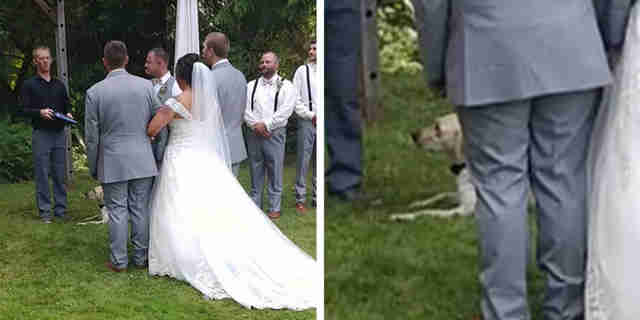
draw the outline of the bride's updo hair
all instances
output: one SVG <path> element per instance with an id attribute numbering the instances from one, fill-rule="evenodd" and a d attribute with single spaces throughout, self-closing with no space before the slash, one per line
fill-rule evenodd
<path id="1" fill-rule="evenodd" d="M 180 58 L 177 63 L 175 68 L 176 78 L 183 79 L 191 88 L 192 81 L 192 77 L 193 67 L 194 63 L 199 61 L 200 59 L 199 55 L 194 53 L 189 53 Z"/>

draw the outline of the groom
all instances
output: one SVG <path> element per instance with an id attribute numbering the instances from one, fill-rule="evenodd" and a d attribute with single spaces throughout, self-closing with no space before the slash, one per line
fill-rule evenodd
<path id="1" fill-rule="evenodd" d="M 230 47 L 229 40 L 225 34 L 217 32 L 212 32 L 207 35 L 203 44 L 202 57 L 206 64 L 211 67 L 212 73 L 216 82 L 216 90 L 223 117 L 224 125 L 229 145 L 231 157 L 233 174 L 238 177 L 240 164 L 247 158 L 247 154 L 242 127 L 247 95 L 247 82 L 245 77 L 242 72 L 235 68 L 227 59 Z"/>
<path id="2" fill-rule="evenodd" d="M 150 121 L 153 113 L 160 105 L 154 93 L 151 82 L 142 78 L 129 74 L 125 69 L 128 59 L 127 48 L 122 41 L 109 41 L 104 48 L 103 64 L 108 73 L 107 77 L 87 90 L 85 110 L 85 137 L 87 145 L 87 155 L 90 172 L 93 177 L 101 182 L 104 192 L 104 201 L 109 213 L 109 228 L 111 255 L 106 267 L 115 272 L 125 271 L 128 265 L 127 244 L 129 236 L 128 224 L 131 219 L 131 235 L 133 247 L 133 263 L 138 268 L 146 268 L 149 237 L 149 201 L 153 177 L 157 175 L 156 164 L 149 139 L 146 134 L 147 125 Z"/>
<path id="3" fill-rule="evenodd" d="M 542 308 L 545 319 L 582 319 L 583 313 L 586 228 L 586 179 L 585 160 L 593 121 L 600 98 L 600 88 L 612 81 L 598 24 L 608 27 L 602 34 L 614 33 L 621 29 L 614 1 L 602 2 L 597 22 L 592 0 L 510 0 L 414 0 L 417 20 L 425 22 L 419 28 L 429 85 L 436 88 L 446 87 L 446 94 L 456 107 L 465 140 L 465 153 L 477 192 L 476 218 L 480 240 L 480 278 L 482 289 L 481 306 L 484 320 L 503 319 L 531 319 L 527 302 L 526 273 L 528 257 L 527 197 L 530 186 L 537 201 L 537 222 L 539 229 L 538 264 L 547 274 L 546 290 Z"/>

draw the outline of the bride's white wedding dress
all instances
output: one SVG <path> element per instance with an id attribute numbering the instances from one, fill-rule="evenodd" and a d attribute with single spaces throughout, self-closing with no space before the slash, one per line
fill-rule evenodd
<path id="1" fill-rule="evenodd" d="M 213 88 L 209 69 L 199 63 L 195 63 L 193 75 L 193 106 L 190 113 L 179 102 L 172 100 L 167 104 L 185 119 L 174 119 L 170 124 L 170 136 L 162 166 L 154 188 L 151 209 L 149 260 L 149 273 L 153 275 L 165 275 L 188 282 L 210 299 L 231 298 L 247 308 L 284 308 L 298 310 L 316 307 L 318 303 L 318 288 L 319 270 L 316 262 L 286 237 L 252 201 L 229 169 L 228 153 L 219 108 L 208 88 Z"/>
<path id="2" fill-rule="evenodd" d="M 589 167 L 590 185 L 589 205 L 588 254 L 586 296 L 586 320 L 631 320 L 640 319 L 640 11 L 640 7 L 634 6 L 630 15 L 621 59 L 616 66 L 614 84 L 606 95 L 610 101 L 604 103 L 597 118 L 593 136 Z"/>

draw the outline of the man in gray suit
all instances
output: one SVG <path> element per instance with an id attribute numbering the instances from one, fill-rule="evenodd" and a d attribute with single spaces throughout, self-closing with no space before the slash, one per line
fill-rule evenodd
<path id="1" fill-rule="evenodd" d="M 601 87 L 610 83 L 611 78 L 592 0 L 510 0 L 414 0 L 421 41 L 428 84 L 436 89 L 446 85 L 446 94 L 456 107 L 463 131 L 465 153 L 477 192 L 476 218 L 480 238 L 482 299 L 481 304 L 484 319 L 530 319 L 526 296 L 526 270 L 528 258 L 527 197 L 530 185 L 536 199 L 539 232 L 538 264 L 547 274 L 547 284 L 542 308 L 545 319 L 582 319 L 585 260 L 586 179 L 585 160 L 593 121 L 600 99 Z M 601 24 L 613 26 L 617 21 L 610 20 Z"/>
<path id="2" fill-rule="evenodd" d="M 131 218 L 132 227 L 131 236 L 134 250 L 133 263 L 140 268 L 146 268 L 149 237 L 149 200 L 153 177 L 157 175 L 157 169 L 149 138 L 146 134 L 147 125 L 151 119 L 154 112 L 160 105 L 153 91 L 151 82 L 140 77 L 131 75 L 124 69 L 128 61 L 127 49 L 122 41 L 109 41 L 104 48 L 103 64 L 108 72 L 107 77 L 87 90 L 85 109 L 85 135 L 87 146 L 87 157 L 91 175 L 101 182 L 104 192 L 104 201 L 109 213 L 109 227 L 111 255 L 107 267 L 116 273 L 126 270 L 128 264 L 127 245 L 129 235 L 128 222 Z"/>
<path id="3" fill-rule="evenodd" d="M 247 153 L 242 129 L 243 119 L 247 96 L 246 93 L 247 89 L 245 76 L 229 62 L 227 58 L 230 46 L 229 41 L 225 34 L 217 32 L 211 32 L 205 39 L 203 46 L 202 59 L 212 68 L 212 72 L 216 81 L 218 99 L 222 112 L 223 119 L 230 149 L 233 173 L 237 177 L 241 162 L 247 158 Z"/>
<path id="4" fill-rule="evenodd" d="M 148 52 L 145 64 L 145 73 L 153 77 L 152 82 L 154 93 L 162 104 L 172 97 L 176 97 L 183 92 L 179 87 L 177 82 L 168 69 L 169 57 L 168 53 L 162 48 L 153 48 Z M 165 149 L 168 142 L 169 130 L 168 125 L 157 134 L 152 142 L 152 149 L 157 160 L 157 167 L 161 167 Z"/>

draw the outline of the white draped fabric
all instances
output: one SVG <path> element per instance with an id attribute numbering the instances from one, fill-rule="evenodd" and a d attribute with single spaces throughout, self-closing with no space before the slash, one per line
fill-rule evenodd
<path id="1" fill-rule="evenodd" d="M 200 53 L 200 45 L 198 25 L 198 0 L 178 0 L 177 5 L 176 30 L 176 36 L 174 61 L 176 61 L 187 53 Z"/>
<path id="2" fill-rule="evenodd" d="M 588 236 L 589 237 L 586 294 L 586 320 L 623 320 L 640 319 L 640 291 L 637 286 L 640 282 L 640 257 L 638 250 L 640 243 L 640 198 L 638 194 L 640 187 L 640 13 L 640 7 L 636 4 L 630 15 L 622 57 L 615 70 L 615 82 L 608 92 L 608 101 L 600 111 L 592 139 L 592 147 L 589 164 L 590 182 L 589 206 L 590 210 Z"/>

